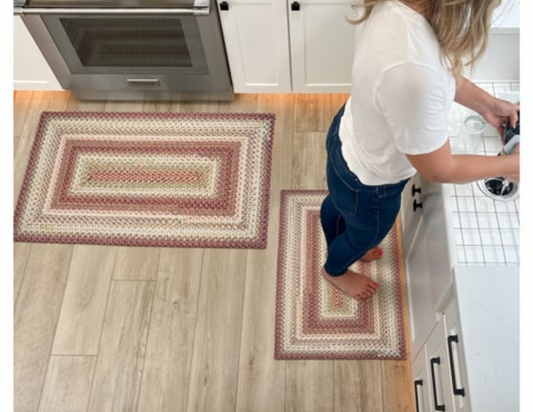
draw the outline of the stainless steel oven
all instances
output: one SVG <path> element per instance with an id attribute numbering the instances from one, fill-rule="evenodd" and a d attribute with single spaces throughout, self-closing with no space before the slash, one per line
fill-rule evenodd
<path id="1" fill-rule="evenodd" d="M 230 100 L 234 97 L 220 22 L 215 0 L 15 0 L 15 13 L 19 14 L 64 89 L 70 89 L 79 100 Z"/>

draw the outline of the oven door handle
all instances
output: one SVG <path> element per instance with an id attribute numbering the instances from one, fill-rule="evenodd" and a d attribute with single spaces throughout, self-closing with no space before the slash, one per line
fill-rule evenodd
<path id="1" fill-rule="evenodd" d="M 101 15 L 178 15 L 201 16 L 205 16 L 210 14 L 210 6 L 208 2 L 204 7 L 204 5 L 192 8 L 30 8 L 14 7 L 14 15 Z"/>

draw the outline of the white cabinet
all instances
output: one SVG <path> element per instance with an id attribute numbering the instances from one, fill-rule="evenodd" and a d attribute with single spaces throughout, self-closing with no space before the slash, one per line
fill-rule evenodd
<path id="1" fill-rule="evenodd" d="M 14 16 L 13 30 L 14 40 L 14 90 L 63 90 L 54 74 L 19 16 Z"/>
<path id="2" fill-rule="evenodd" d="M 285 93 L 291 91 L 291 79 L 289 45 L 288 38 L 287 9 L 285 0 L 231 0 L 227 1 L 219 1 L 220 16 L 234 89 L 235 93 Z"/>
<path id="3" fill-rule="evenodd" d="M 346 18 L 351 12 L 351 0 L 326 1 L 322 0 L 306 0 L 298 2 L 287 0 L 218 0 L 222 26 L 235 93 L 284 93 L 288 92 L 305 93 L 350 93 L 351 69 L 354 50 L 354 26 L 348 23 Z"/>
<path id="4" fill-rule="evenodd" d="M 453 398 L 450 380 L 450 365 L 447 350 L 445 325 L 442 317 L 436 327 L 428 339 L 425 346 L 427 355 L 426 362 L 431 384 L 429 388 L 431 392 L 430 401 L 430 411 L 453 411 Z"/>
<path id="5" fill-rule="evenodd" d="M 414 357 L 412 362 L 413 382 L 413 393 L 418 412 L 495 412 L 519 410 L 519 272 L 517 267 L 457 266 L 453 268 L 452 289 L 438 314 L 438 321 L 418 350 L 413 348 Z"/>
<path id="6" fill-rule="evenodd" d="M 351 70 L 354 51 L 354 26 L 346 21 L 346 17 L 350 15 L 352 0 L 344 0 L 328 1 L 320 0 L 306 0 L 299 2 L 291 2 L 289 14 L 292 77 L 293 91 L 299 93 L 349 93 L 351 86 Z"/>
<path id="7" fill-rule="evenodd" d="M 455 297 L 448 304 L 443 317 L 445 326 L 446 335 L 445 337 L 448 348 L 449 369 L 453 396 L 453 401 L 456 412 L 468 412 L 471 410 L 469 401 L 470 393 L 470 388 L 466 388 L 467 384 L 466 363 L 464 347 L 464 336 L 461 330 L 460 318 L 457 300 Z"/>
<path id="8" fill-rule="evenodd" d="M 448 237 L 446 217 L 443 204 L 444 198 L 442 185 L 438 185 L 423 180 L 418 172 L 406 186 L 402 195 L 402 207 L 401 211 L 402 227 L 402 241 L 406 271 L 406 279 L 412 352 L 417 353 L 438 321 L 437 309 L 441 301 L 445 298 L 451 286 L 451 264 L 448 250 L 442 246 L 448 244 Z"/>
<path id="9" fill-rule="evenodd" d="M 412 364 L 413 386 L 415 401 L 416 412 L 425 412 L 430 411 L 430 386 L 431 384 L 426 361 L 428 357 L 424 346 L 422 349 L 414 360 Z"/>
<path id="10" fill-rule="evenodd" d="M 461 340 L 461 335 L 457 311 L 453 313 L 445 311 L 413 362 L 413 385 L 415 400 L 418 407 L 417 412 L 451 411 L 458 412 L 471 412 L 470 405 L 467 396 L 469 390 L 466 386 L 464 371 L 466 367 L 465 360 L 459 347 Z M 455 324 L 453 332 L 446 321 L 449 315 L 451 319 L 449 324 Z M 456 301 L 450 303 L 450 308 L 456 308 Z"/>
<path id="11" fill-rule="evenodd" d="M 430 273 L 427 257 L 426 237 L 424 231 L 423 225 L 419 225 L 410 249 L 405 257 L 407 294 L 409 309 L 409 320 L 412 352 L 417 353 L 420 349 L 436 323 L 437 319 L 431 294 Z"/>

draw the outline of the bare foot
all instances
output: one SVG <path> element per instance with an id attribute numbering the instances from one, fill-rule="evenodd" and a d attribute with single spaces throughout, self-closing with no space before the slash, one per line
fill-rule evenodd
<path id="1" fill-rule="evenodd" d="M 322 267 L 321 275 L 334 286 L 349 296 L 359 299 L 366 299 L 372 296 L 377 292 L 378 284 L 371 279 L 365 276 L 349 270 L 343 275 L 334 277 L 329 275 Z"/>
<path id="2" fill-rule="evenodd" d="M 364 262 L 369 262 L 381 258 L 383 254 L 383 250 L 378 246 L 376 246 L 368 251 L 360 260 Z"/>

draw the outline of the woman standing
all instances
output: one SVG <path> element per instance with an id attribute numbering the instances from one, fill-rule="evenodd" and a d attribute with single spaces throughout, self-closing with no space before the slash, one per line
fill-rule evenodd
<path id="1" fill-rule="evenodd" d="M 352 95 L 333 120 L 327 138 L 327 181 L 329 192 L 321 207 L 321 222 L 328 246 L 328 256 L 322 271 L 323 277 L 345 293 L 353 297 L 363 299 L 371 297 L 379 286 L 369 278 L 348 269 L 354 262 L 378 259 L 382 252 L 378 245 L 391 229 L 399 212 L 402 191 L 409 178 L 418 172 L 429 182 L 465 183 L 496 176 L 505 176 L 516 181 L 519 177 L 519 153 L 506 156 L 456 155 L 451 153 L 447 130 L 447 115 L 453 101 L 477 112 L 502 135 L 504 122 L 508 120 L 514 128 L 518 118 L 518 106 L 490 95 L 462 76 L 463 60 L 474 62 L 485 50 L 493 10 L 499 5 L 500 0 L 365 0 L 354 6 L 362 11 L 362 16 L 356 22 L 356 46 L 352 72 Z"/>

